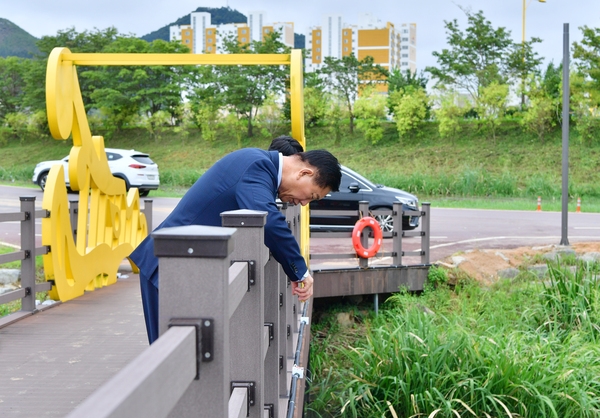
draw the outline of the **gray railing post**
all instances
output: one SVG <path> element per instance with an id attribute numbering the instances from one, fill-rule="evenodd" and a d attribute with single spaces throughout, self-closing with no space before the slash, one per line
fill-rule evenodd
<path id="1" fill-rule="evenodd" d="M 297 333 L 298 327 L 296 316 L 298 305 L 296 298 L 292 297 L 291 292 L 291 286 L 289 280 L 286 275 L 282 273 L 287 281 L 286 285 L 287 291 L 283 293 L 286 300 L 286 321 L 287 327 L 286 334 L 288 337 L 286 352 L 288 356 L 293 357 L 293 353 L 295 349 L 293 337 L 294 333 Z M 297 208 L 284 203 L 282 207 L 288 226 L 298 242 L 299 236 L 297 212 Z"/>
<path id="2" fill-rule="evenodd" d="M 365 217 L 369 216 L 369 205 L 368 201 L 359 201 L 359 219 Z M 364 248 L 368 248 L 369 230 L 364 230 L 361 239 L 361 243 Z M 359 257 L 359 268 L 368 268 L 369 261 L 367 258 Z"/>
<path id="3" fill-rule="evenodd" d="M 153 218 L 152 214 L 153 208 L 153 200 L 149 199 L 145 199 L 144 201 L 144 205 L 143 212 L 146 218 L 147 225 L 148 229 L 148 231 L 152 231 L 153 229 Z"/>
<path id="4" fill-rule="evenodd" d="M 267 213 L 258 211 L 246 210 L 239 210 L 221 213 L 223 227 L 237 227 L 235 247 L 230 257 L 232 262 L 239 261 L 248 262 L 249 278 L 248 292 L 242 300 L 230 319 L 231 347 L 230 352 L 231 360 L 230 378 L 233 386 L 237 382 L 250 382 L 254 388 L 254 403 L 248 411 L 249 417 L 257 418 L 263 417 L 264 399 L 264 383 L 265 351 L 266 345 L 264 340 L 265 330 L 264 307 L 265 303 L 264 296 L 265 281 L 264 276 L 264 267 L 269 255 L 268 249 L 264 244 L 264 229 Z"/>
<path id="5" fill-rule="evenodd" d="M 70 221 L 73 235 L 73 239 L 76 244 L 77 240 L 77 236 L 78 216 L 78 200 L 72 200 L 70 201 L 69 202 L 69 207 Z"/>
<path id="6" fill-rule="evenodd" d="M 21 212 L 25 213 L 25 219 L 21 223 L 21 249 L 25 252 L 25 256 L 21 263 L 21 288 L 25 290 L 25 295 L 21 300 L 21 311 L 26 311 L 31 312 L 35 310 L 35 257 L 35 197 L 28 196 L 26 197 L 20 197 L 21 205 Z"/>
<path id="7" fill-rule="evenodd" d="M 430 202 L 423 202 L 422 205 L 421 230 L 422 233 L 421 238 L 421 252 L 422 250 L 421 263 L 424 264 L 430 264 Z"/>
<path id="8" fill-rule="evenodd" d="M 264 375 L 264 401 L 266 405 L 273 405 L 273 417 L 279 417 L 279 398 L 281 381 L 285 382 L 286 378 L 285 373 L 285 367 L 280 368 L 280 352 L 281 334 L 285 332 L 285 327 L 280 326 L 285 324 L 285 316 L 281 314 L 281 307 L 280 302 L 283 302 L 283 296 L 282 292 L 286 291 L 285 287 L 280 288 L 280 277 L 279 273 L 280 265 L 272 256 L 265 266 L 265 291 L 264 295 L 265 301 L 265 324 L 269 323 L 272 324 L 273 337 L 270 341 L 269 346 L 265 360 Z"/>
<path id="9" fill-rule="evenodd" d="M 403 228 L 402 224 L 403 214 L 403 205 L 399 202 L 395 202 L 393 205 L 393 224 L 394 226 L 392 242 L 393 250 L 392 248 L 393 258 L 392 264 L 395 266 L 399 266 L 402 265 L 402 248 Z"/>
<path id="10" fill-rule="evenodd" d="M 155 241 L 155 253 L 159 259 L 159 331 L 162 336 L 168 329 L 171 321 L 180 318 L 189 319 L 200 323 L 200 327 L 212 320 L 213 327 L 212 341 L 213 354 L 204 356 L 203 360 L 212 360 L 200 364 L 200 380 L 194 380 L 170 414 L 173 417 L 196 417 L 200 415 L 210 417 L 227 417 L 230 389 L 229 295 L 228 286 L 230 255 L 233 250 L 235 229 L 193 225 L 181 227 L 164 228 L 152 234 Z M 169 390 L 168 383 L 163 390 Z"/>

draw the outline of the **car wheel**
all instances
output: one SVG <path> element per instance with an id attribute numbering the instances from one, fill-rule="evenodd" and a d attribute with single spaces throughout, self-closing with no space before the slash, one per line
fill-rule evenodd
<path id="1" fill-rule="evenodd" d="M 126 191 L 129 191 L 130 187 L 130 185 L 128 181 L 124 176 L 120 175 L 115 175 L 114 177 L 121 179 L 125 182 Z"/>
<path id="2" fill-rule="evenodd" d="M 48 172 L 49 171 L 44 172 L 39 175 L 37 183 L 43 192 L 45 189 L 46 184 L 47 180 Z"/>
<path id="3" fill-rule="evenodd" d="M 139 196 L 141 197 L 145 197 L 149 195 L 149 190 L 139 190 Z"/>
<path id="4" fill-rule="evenodd" d="M 390 214 L 382 215 L 375 215 L 374 217 L 375 219 L 379 224 L 381 228 L 382 232 L 393 232 L 394 229 L 393 220 L 391 213 Z M 391 211 L 391 208 L 373 208 L 376 209 L 390 209 Z"/>

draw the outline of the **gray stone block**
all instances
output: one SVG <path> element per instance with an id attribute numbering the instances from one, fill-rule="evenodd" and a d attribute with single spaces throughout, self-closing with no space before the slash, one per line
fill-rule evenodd
<path id="1" fill-rule="evenodd" d="M 594 262 L 600 262 L 600 253 L 596 252 L 591 252 L 582 255 L 578 257 L 578 260 L 591 263 Z"/>
<path id="2" fill-rule="evenodd" d="M 530 266 L 527 270 L 531 272 L 536 275 L 537 275 L 538 279 L 543 277 L 547 274 L 548 270 L 548 266 L 544 264 L 540 265 L 538 265 Z"/>
<path id="3" fill-rule="evenodd" d="M 517 268 L 512 267 L 504 269 L 498 271 L 498 277 L 501 278 L 508 279 L 512 279 L 518 276 L 520 272 Z"/>
<path id="4" fill-rule="evenodd" d="M 0 285 L 16 285 L 20 279 L 20 273 L 21 273 L 20 269 L 0 269 Z"/>

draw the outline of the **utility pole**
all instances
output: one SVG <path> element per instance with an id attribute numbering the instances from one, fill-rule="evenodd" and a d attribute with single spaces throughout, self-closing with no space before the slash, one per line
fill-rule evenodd
<path id="1" fill-rule="evenodd" d="M 523 64 L 525 64 L 525 41 L 526 35 L 525 37 L 526 31 L 526 10 L 528 6 L 528 0 L 522 0 L 522 56 Z M 525 106 L 525 72 L 523 68 L 522 81 L 521 106 L 523 110 Z M 541 3 L 545 3 L 547 0 L 536 0 Z M 531 0 L 529 0 L 530 4 Z"/>
<path id="2" fill-rule="evenodd" d="M 568 237 L 568 177 L 569 139 L 569 118 L 570 98 L 569 75 L 569 63 L 570 59 L 569 50 L 569 24 L 565 23 L 563 29 L 563 98 L 562 121 L 562 197 L 561 238 L 560 245 L 569 246 Z"/>

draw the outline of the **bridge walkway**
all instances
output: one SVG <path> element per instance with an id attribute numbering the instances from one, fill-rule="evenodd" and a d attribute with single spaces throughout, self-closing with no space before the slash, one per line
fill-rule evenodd
<path id="1" fill-rule="evenodd" d="M 82 296 L 37 313 L 0 329 L 0 417 L 28 417 L 65 416 L 117 372 L 136 357 L 148 346 L 139 288 L 139 276 L 124 268 L 120 273 L 121 278 L 113 285 L 91 292 L 87 292 Z"/>

